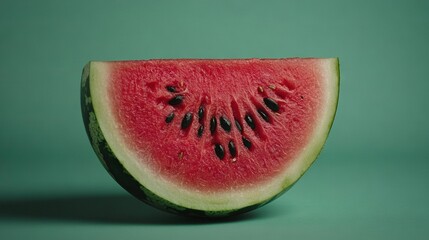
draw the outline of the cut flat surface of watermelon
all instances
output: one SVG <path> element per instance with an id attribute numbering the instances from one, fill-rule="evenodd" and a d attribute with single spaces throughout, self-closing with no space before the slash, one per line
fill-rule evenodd
<path id="1" fill-rule="evenodd" d="M 82 80 L 82 109 L 89 137 L 96 153 L 114 178 L 126 189 L 144 201 L 156 207 L 178 212 L 185 210 L 192 215 L 223 215 L 245 211 L 261 206 L 291 187 L 315 160 L 325 142 L 333 122 L 338 101 L 339 85 L 339 74 L 338 59 L 294 58 L 290 59 L 194 60 L 190 59 L 174 60 L 156 60 L 101 62 L 90 62 L 84 69 Z"/>

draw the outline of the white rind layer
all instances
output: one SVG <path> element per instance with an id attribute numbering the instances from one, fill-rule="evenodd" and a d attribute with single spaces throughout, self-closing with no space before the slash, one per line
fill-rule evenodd
<path id="1" fill-rule="evenodd" d="M 337 106 L 339 90 L 339 71 L 337 57 L 328 59 L 320 59 L 321 78 L 321 86 L 325 95 L 318 116 L 319 121 L 308 144 L 299 155 L 279 176 L 269 182 L 243 189 L 232 189 L 228 191 L 207 193 L 177 185 L 161 176 L 157 171 L 141 164 L 143 162 L 151 162 L 141 158 L 126 145 L 111 108 L 112 104 L 108 92 L 110 80 L 109 62 L 89 62 L 90 76 L 89 81 L 93 106 L 99 126 L 106 141 L 117 158 L 128 172 L 143 186 L 158 196 L 172 203 L 186 208 L 207 211 L 228 211 L 266 202 L 286 189 L 298 180 L 314 161 L 317 157 L 325 142 L 333 122 Z M 150 154 L 145 154 L 146 158 L 151 158 Z"/>

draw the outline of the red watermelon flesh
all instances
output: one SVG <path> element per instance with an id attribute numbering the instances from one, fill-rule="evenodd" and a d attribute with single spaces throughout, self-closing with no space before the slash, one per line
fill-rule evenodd
<path id="1" fill-rule="evenodd" d="M 165 199 L 181 206 L 204 209 L 205 204 L 192 204 L 208 195 L 219 199 L 209 210 L 224 210 L 220 202 L 231 201 L 232 192 L 244 197 L 249 191 L 255 194 L 269 194 L 261 199 L 257 197 L 244 205 L 268 199 L 296 181 L 316 158 L 325 141 L 334 117 L 338 95 L 338 59 L 305 59 L 288 59 L 201 60 L 159 60 L 104 62 L 93 63 L 93 79 L 91 94 L 98 122 L 106 140 L 126 170 L 151 191 Z M 180 200 L 182 191 L 188 196 Z M 161 190 L 166 184 L 170 190 Z M 178 195 L 178 200 L 168 199 Z M 190 199 L 189 195 L 198 196 Z M 240 206 L 232 204 L 236 209 Z"/>

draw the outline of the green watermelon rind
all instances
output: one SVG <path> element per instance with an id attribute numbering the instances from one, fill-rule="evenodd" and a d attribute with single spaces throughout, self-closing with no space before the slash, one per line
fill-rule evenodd
<path id="1" fill-rule="evenodd" d="M 211 211 L 207 211 L 189 208 L 178 205 L 158 196 L 144 186 L 135 178 L 130 174 L 118 159 L 106 140 L 98 122 L 92 99 L 90 83 L 91 79 L 90 69 L 91 61 L 83 69 L 81 84 L 81 107 L 83 120 L 87 134 L 94 151 L 102 164 L 112 177 L 126 190 L 131 194 L 142 201 L 156 208 L 175 214 L 188 216 L 209 218 L 234 216 L 243 213 L 247 212 L 260 207 L 270 202 L 278 197 L 288 190 L 298 181 L 319 155 L 321 151 L 316 149 L 313 157 L 307 161 L 306 167 L 304 165 L 302 171 L 297 179 L 291 182 L 286 180 L 283 184 L 283 190 L 271 198 L 264 201 L 241 208 L 233 209 Z M 332 127 L 338 105 L 339 87 L 339 62 L 336 58 L 337 87 L 335 108 L 333 116 L 326 131 L 326 135 L 322 145 L 323 146 Z"/>
<path id="2" fill-rule="evenodd" d="M 181 215 L 200 217 L 221 217 L 232 216 L 252 210 L 266 204 L 267 202 L 257 204 L 240 209 L 234 209 L 223 211 L 205 211 L 194 209 L 186 208 L 175 204 L 158 196 L 142 185 L 127 171 L 111 149 L 100 128 L 94 109 L 91 97 L 89 80 L 90 82 L 89 63 L 84 69 L 82 76 L 81 93 L 81 106 L 84 125 L 94 151 L 102 164 L 112 177 L 126 190 L 135 197 L 148 204 L 161 210 Z"/>

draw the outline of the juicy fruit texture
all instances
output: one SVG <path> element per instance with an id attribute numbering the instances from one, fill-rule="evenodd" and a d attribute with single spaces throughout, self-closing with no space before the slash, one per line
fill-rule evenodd
<path id="1" fill-rule="evenodd" d="M 82 89 L 83 113 L 87 121 L 87 129 L 97 154 L 118 182 L 135 195 L 157 207 L 172 209 L 184 209 L 222 215 L 256 207 L 269 201 L 292 185 L 313 162 L 324 143 L 334 118 L 338 95 L 338 59 L 246 59 L 242 60 L 159 60 L 112 62 L 92 62 L 84 69 Z M 135 190 L 120 180 L 126 176 L 111 169 L 112 162 L 125 171 L 138 186 Z M 108 150 L 106 154 L 101 153 L 100 146 Z"/>
<path id="2" fill-rule="evenodd" d="M 110 96 L 114 96 L 112 102 L 115 120 L 122 124 L 121 131 L 127 142 L 136 152 L 147 147 L 151 155 L 157 156 L 144 163 L 150 165 L 169 180 L 199 191 L 221 191 L 225 189 L 245 187 L 263 181 L 268 181 L 286 167 L 305 145 L 314 126 L 308 124 L 313 122 L 318 113 L 312 109 L 319 109 L 321 90 L 316 84 L 312 84 L 315 74 L 306 66 L 298 68 L 282 61 L 191 61 L 169 61 L 139 62 L 116 63 L 111 68 Z M 303 87 L 296 86 L 296 78 L 293 74 L 300 76 Z M 141 152 L 139 157 L 143 158 L 146 152 Z M 232 126 L 231 122 L 235 122 L 236 126 Z M 314 66 L 309 60 L 308 65 Z"/>

